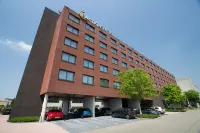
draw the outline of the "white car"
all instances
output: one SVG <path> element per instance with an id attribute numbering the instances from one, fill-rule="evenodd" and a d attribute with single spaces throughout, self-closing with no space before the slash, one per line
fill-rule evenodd
<path id="1" fill-rule="evenodd" d="M 162 107 L 156 106 L 152 106 L 154 107 L 150 107 L 155 110 L 156 110 L 162 114 L 166 113 L 165 112 L 165 109 L 160 108 Z"/>

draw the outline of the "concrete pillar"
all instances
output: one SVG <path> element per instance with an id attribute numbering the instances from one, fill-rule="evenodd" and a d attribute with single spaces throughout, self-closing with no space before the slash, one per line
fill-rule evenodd
<path id="1" fill-rule="evenodd" d="M 109 99 L 108 105 L 110 105 L 108 107 L 113 111 L 117 110 L 118 108 L 122 108 L 122 99 L 118 98 L 114 99 Z"/>
<path id="2" fill-rule="evenodd" d="M 128 107 L 136 109 L 139 109 L 140 111 L 140 115 L 141 113 L 141 106 L 139 100 L 132 99 L 128 99 Z"/>
<path id="3" fill-rule="evenodd" d="M 48 94 L 45 94 L 43 103 L 42 108 L 41 114 L 39 122 L 43 122 L 45 117 L 46 110 L 48 99 Z"/>
<path id="4" fill-rule="evenodd" d="M 67 115 L 69 110 L 69 104 L 70 100 L 67 99 L 63 99 L 62 102 L 62 111 L 64 115 Z"/>
<path id="5" fill-rule="evenodd" d="M 106 108 L 107 107 L 109 107 L 109 100 L 107 99 L 102 101 L 102 106 Z"/>
<path id="6" fill-rule="evenodd" d="M 83 108 L 89 108 L 90 109 L 92 113 L 92 117 L 95 117 L 95 97 L 91 96 L 86 96 L 88 97 L 84 97 L 83 100 Z"/>

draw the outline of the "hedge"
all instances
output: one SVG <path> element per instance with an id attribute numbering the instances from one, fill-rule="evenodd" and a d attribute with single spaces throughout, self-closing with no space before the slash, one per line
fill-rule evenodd
<path id="1" fill-rule="evenodd" d="M 31 122 L 35 122 L 39 121 L 39 118 L 41 117 L 37 116 L 32 116 L 28 117 L 15 117 L 7 121 L 9 122 L 18 123 Z"/>
<path id="2" fill-rule="evenodd" d="M 165 109 L 167 112 L 186 112 L 186 109 L 184 108 L 169 108 Z"/>
<path id="3" fill-rule="evenodd" d="M 151 119 L 158 118 L 160 116 L 153 114 L 137 114 L 136 117 L 141 118 L 147 118 Z"/>

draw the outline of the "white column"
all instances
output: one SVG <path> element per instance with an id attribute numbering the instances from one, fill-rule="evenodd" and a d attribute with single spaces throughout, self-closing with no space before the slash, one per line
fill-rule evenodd
<path id="1" fill-rule="evenodd" d="M 69 100 L 65 99 L 63 99 L 62 102 L 62 111 L 64 115 L 67 115 L 69 110 Z"/>
<path id="2" fill-rule="evenodd" d="M 41 114 L 39 122 L 43 122 L 44 120 L 45 115 L 46 111 L 47 104 L 48 100 L 48 94 L 45 94 L 43 102 Z"/>
<path id="3" fill-rule="evenodd" d="M 83 100 L 83 108 L 89 108 L 90 109 L 92 113 L 92 117 L 95 117 L 95 97 L 91 96 L 86 96 L 88 97 L 84 97 Z"/>

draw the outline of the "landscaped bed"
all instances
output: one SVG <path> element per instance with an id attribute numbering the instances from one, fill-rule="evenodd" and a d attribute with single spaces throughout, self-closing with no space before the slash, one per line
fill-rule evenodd
<path id="1" fill-rule="evenodd" d="M 28 117 L 15 117 L 9 120 L 8 121 L 8 122 L 17 123 L 31 122 L 38 122 L 40 117 L 38 116 L 32 116 Z"/>
<path id="2" fill-rule="evenodd" d="M 147 118 L 151 119 L 158 118 L 160 116 L 153 114 L 137 114 L 136 117 L 141 118 Z"/>

